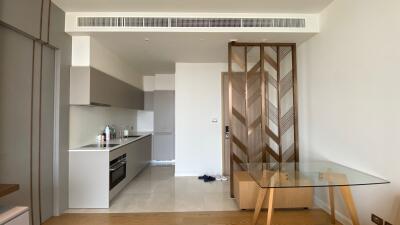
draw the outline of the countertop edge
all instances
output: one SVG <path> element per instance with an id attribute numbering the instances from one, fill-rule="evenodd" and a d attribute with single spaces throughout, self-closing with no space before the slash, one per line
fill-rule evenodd
<path id="1" fill-rule="evenodd" d="M 18 206 L 16 207 L 11 208 L 4 212 L 0 213 L 0 224 L 4 224 L 7 223 L 21 215 L 27 212 L 29 212 L 29 208 L 27 207 Z"/>
<path id="2" fill-rule="evenodd" d="M 104 150 L 98 149 L 78 149 L 80 148 L 72 149 L 67 150 L 70 152 L 111 152 L 126 145 L 139 140 L 146 137 L 153 135 L 153 132 L 149 132 L 149 133 L 144 134 L 139 137 L 133 139 L 128 141 L 127 142 L 111 148 L 107 149 L 102 149 Z"/>

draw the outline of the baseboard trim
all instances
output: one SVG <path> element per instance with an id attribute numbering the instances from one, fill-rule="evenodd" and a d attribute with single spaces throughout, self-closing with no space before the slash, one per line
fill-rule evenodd
<path id="1" fill-rule="evenodd" d="M 343 224 L 344 225 L 352 225 L 352 222 L 350 218 L 349 218 L 345 215 L 337 210 L 335 210 L 336 220 Z M 318 197 L 314 197 L 314 202 L 317 207 L 322 209 L 329 214 L 330 214 L 330 207 L 327 203 L 323 201 L 319 198 Z"/>
<path id="2" fill-rule="evenodd" d="M 168 160 L 164 161 L 156 160 L 152 160 L 150 163 L 151 165 L 156 166 L 162 166 L 175 165 L 175 160 Z"/>
<path id="3" fill-rule="evenodd" d="M 175 177 L 196 177 L 200 175 L 197 173 L 176 173 L 175 171 Z"/>

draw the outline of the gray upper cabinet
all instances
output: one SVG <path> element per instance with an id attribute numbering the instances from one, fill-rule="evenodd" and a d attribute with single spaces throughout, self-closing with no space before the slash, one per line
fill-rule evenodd
<path id="1" fill-rule="evenodd" d="M 71 67 L 70 75 L 70 104 L 75 105 L 109 106 L 141 110 L 144 109 L 144 92 L 138 88 L 137 88 L 117 79 L 94 68 L 90 67 Z"/>
<path id="2" fill-rule="evenodd" d="M 7 24 L 8 24 L 20 30 L 33 36 L 38 39 L 41 38 L 41 32 L 42 32 L 41 28 L 42 6 L 42 0 L 0 0 L 0 20 Z"/>

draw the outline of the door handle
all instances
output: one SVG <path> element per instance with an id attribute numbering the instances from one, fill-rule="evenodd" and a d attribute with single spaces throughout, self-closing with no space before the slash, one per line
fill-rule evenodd
<path id="1" fill-rule="evenodd" d="M 224 131 L 225 135 L 225 139 L 229 139 L 230 137 L 230 127 L 229 126 L 225 126 L 225 133 Z"/>

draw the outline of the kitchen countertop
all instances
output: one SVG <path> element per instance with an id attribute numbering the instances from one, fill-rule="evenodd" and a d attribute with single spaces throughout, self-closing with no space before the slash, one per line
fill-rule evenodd
<path id="1" fill-rule="evenodd" d="M 140 135 L 140 137 L 136 137 L 122 138 L 112 139 L 106 142 L 100 143 L 103 144 L 118 144 L 117 146 L 109 147 L 104 147 L 104 148 L 99 146 L 97 147 L 84 147 L 84 146 L 76 148 L 70 149 L 69 152 L 110 152 L 123 146 L 148 136 L 152 135 L 152 132 L 137 132 L 129 135 L 131 136 Z M 93 143 L 96 144 L 98 143 Z"/>

